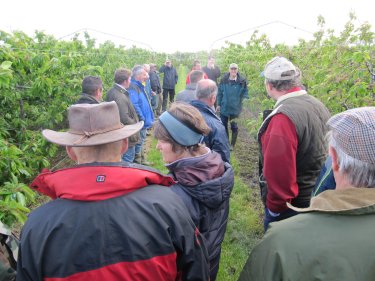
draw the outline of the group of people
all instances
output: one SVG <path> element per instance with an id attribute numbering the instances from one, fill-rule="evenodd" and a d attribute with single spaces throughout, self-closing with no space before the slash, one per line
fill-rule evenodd
<path id="1" fill-rule="evenodd" d="M 276 103 L 273 110 L 266 114 L 258 133 L 260 152 L 260 179 L 261 193 L 265 209 L 264 227 L 266 232 L 264 237 L 252 251 L 239 279 L 240 281 L 257 280 L 374 280 L 375 272 L 375 259 L 371 245 L 374 231 L 375 201 L 375 107 L 365 107 L 350 109 L 331 117 L 326 107 L 315 98 L 307 94 L 301 81 L 302 72 L 284 57 L 276 57 L 267 64 L 263 73 L 267 93 Z M 329 157 L 326 162 L 327 142 L 328 137 Z"/>
<path id="2" fill-rule="evenodd" d="M 162 111 L 157 121 L 154 120 L 154 104 L 161 92 L 160 83 L 155 87 L 156 66 L 137 65 L 132 70 L 120 69 L 115 71 L 114 85 L 102 103 L 103 90 L 101 78 L 89 76 L 82 81 L 83 94 L 77 103 L 68 108 L 69 131 L 63 132 L 43 129 L 42 134 L 48 141 L 65 147 L 67 154 L 77 165 L 73 167 L 55 171 L 44 170 L 30 185 L 33 189 L 54 199 L 32 212 L 22 230 L 17 265 L 17 280 L 215 280 L 219 267 L 221 248 L 227 226 L 230 196 L 234 185 L 234 173 L 230 163 L 230 149 L 235 145 L 238 132 L 237 120 L 243 100 L 248 98 L 247 80 L 238 73 L 238 65 L 233 62 L 218 84 L 220 72 L 211 57 L 205 71 L 194 62 L 195 69 L 190 72 L 186 90 L 178 94 L 174 103 L 174 87 L 179 78 L 169 60 L 160 69 L 168 83 L 163 85 Z M 267 63 L 262 74 L 268 96 L 276 101 L 275 108 L 266 115 L 258 133 L 261 196 L 265 207 L 264 228 L 267 234 L 253 250 L 240 276 L 240 280 L 372 280 L 375 275 L 371 241 L 375 228 L 372 224 L 374 216 L 375 192 L 370 188 L 375 186 L 375 106 L 349 110 L 331 117 L 329 111 L 320 101 L 308 94 L 302 83 L 302 72 L 284 57 L 276 57 Z M 142 147 L 148 130 L 152 127 L 163 160 L 170 173 L 166 175 L 143 164 Z M 329 137 L 329 153 L 336 189 L 325 191 L 311 199 L 319 173 L 327 157 L 326 140 L 327 133 Z M 229 143 L 229 123 L 232 133 Z"/>

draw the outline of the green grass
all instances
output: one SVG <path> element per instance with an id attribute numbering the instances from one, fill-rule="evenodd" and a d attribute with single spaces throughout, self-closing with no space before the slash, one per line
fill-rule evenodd
<path id="1" fill-rule="evenodd" d="M 235 174 L 235 182 L 230 201 L 230 208 L 229 217 L 226 234 L 222 246 L 222 251 L 218 276 L 216 281 L 236 281 L 239 276 L 251 250 L 263 235 L 263 231 L 262 226 L 259 220 L 259 214 L 256 208 L 252 207 L 252 194 L 248 185 L 244 183 L 238 175 L 240 170 L 240 168 L 236 160 L 232 155 L 231 160 Z"/>
<path id="2" fill-rule="evenodd" d="M 186 85 L 186 79 L 188 72 L 187 67 L 183 65 L 180 65 L 177 70 L 179 78 L 178 79 L 178 83 L 176 85 L 175 92 L 176 94 L 185 89 Z"/>

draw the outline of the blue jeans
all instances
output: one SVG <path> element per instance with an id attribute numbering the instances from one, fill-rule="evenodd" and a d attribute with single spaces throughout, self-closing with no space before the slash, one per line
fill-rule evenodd
<path id="1" fill-rule="evenodd" d="M 133 163 L 135 156 L 135 146 L 131 146 L 133 147 L 128 147 L 128 150 L 122 155 L 122 159 L 123 161 Z"/>
<path id="2" fill-rule="evenodd" d="M 280 215 L 276 216 L 272 216 L 269 212 L 268 208 L 265 208 L 264 227 L 264 231 L 266 232 L 270 223 L 272 222 L 279 221 L 283 220 L 298 214 L 296 211 L 289 209 L 278 214 Z"/>
<path id="3" fill-rule="evenodd" d="M 147 132 L 146 128 L 142 128 L 140 131 L 140 140 L 135 146 L 135 154 L 137 154 L 141 153 L 143 146 L 146 136 L 146 130 Z"/>

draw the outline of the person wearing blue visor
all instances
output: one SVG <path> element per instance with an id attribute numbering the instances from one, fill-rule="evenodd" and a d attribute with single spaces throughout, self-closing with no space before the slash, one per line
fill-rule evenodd
<path id="1" fill-rule="evenodd" d="M 169 110 L 163 113 L 155 124 L 154 135 L 158 141 L 156 147 L 161 153 L 166 166 L 177 183 L 170 188 L 179 196 L 187 207 L 193 220 L 199 231 L 205 238 L 210 264 L 210 280 L 214 281 L 218 272 L 222 242 L 225 234 L 229 211 L 229 200 L 234 182 L 234 174 L 230 164 L 224 162 L 219 154 L 205 146 L 203 138 L 211 131 L 200 112 L 194 107 L 185 103 L 174 103 Z"/>

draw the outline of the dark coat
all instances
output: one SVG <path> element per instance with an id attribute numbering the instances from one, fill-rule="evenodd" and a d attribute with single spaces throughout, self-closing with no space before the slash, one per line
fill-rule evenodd
<path id="1" fill-rule="evenodd" d="M 194 100 L 190 103 L 199 110 L 204 118 L 207 124 L 211 128 L 211 132 L 206 136 L 204 140 L 207 147 L 214 151 L 218 152 L 221 156 L 224 162 L 230 163 L 230 147 L 228 137 L 226 133 L 225 128 L 221 121 L 221 120 L 209 106 L 203 102 L 198 100 Z"/>
<path id="2" fill-rule="evenodd" d="M 203 239 L 191 220 L 188 211 L 179 197 L 166 186 L 172 183 L 172 179 L 142 166 L 126 163 L 95 163 L 52 172 L 44 172 L 35 179 L 31 186 L 55 199 L 33 211 L 22 230 L 17 272 L 17 281 L 43 280 L 57 278 L 61 280 L 135 280 L 208 280 L 208 261 Z"/>
<path id="3" fill-rule="evenodd" d="M 200 232 L 205 238 L 210 261 L 217 261 L 221 251 L 221 245 L 225 234 L 229 211 L 229 201 L 234 183 L 234 174 L 231 166 L 228 162 L 223 166 L 223 162 L 219 154 L 215 152 L 211 152 L 201 156 L 181 159 L 166 166 L 170 171 L 172 176 L 179 182 L 172 186 L 172 190 L 180 197 L 187 207 L 194 222 Z"/>
<path id="4" fill-rule="evenodd" d="M 246 79 L 238 73 L 235 81 L 229 79 L 230 73 L 225 73 L 222 79 L 218 88 L 217 105 L 220 106 L 220 113 L 225 116 L 229 117 L 233 116 L 234 117 L 238 117 L 242 109 L 242 103 L 243 99 L 249 98 L 248 94 L 248 90 L 247 83 Z"/>
<path id="5" fill-rule="evenodd" d="M 125 89 L 116 84 L 107 92 L 106 97 L 106 101 L 110 102 L 111 101 L 115 101 L 118 107 L 120 115 L 120 120 L 122 124 L 127 125 L 136 124 L 139 120 L 137 114 L 132 103 L 130 99 L 129 94 Z M 138 143 L 140 139 L 139 132 L 129 137 L 129 147 L 131 147 Z"/>
<path id="6" fill-rule="evenodd" d="M 159 78 L 159 74 L 155 71 L 150 71 L 149 76 L 151 86 L 151 90 L 157 94 L 161 94 L 161 88 L 162 90 Z"/>
<path id="7" fill-rule="evenodd" d="M 77 101 L 76 104 L 99 104 L 99 101 L 98 101 L 92 96 L 88 94 L 84 93 L 82 93 L 80 97 Z"/>
<path id="8" fill-rule="evenodd" d="M 163 89 L 175 89 L 175 85 L 177 84 L 178 80 L 178 75 L 176 70 L 173 66 L 169 67 L 162 65 L 159 71 L 162 73 L 164 73 L 163 84 Z"/>
<path id="9" fill-rule="evenodd" d="M 217 81 L 221 74 L 220 69 L 215 64 L 214 68 L 209 68 L 206 66 L 201 69 L 205 72 L 209 79 L 213 80 L 217 84 L 218 81 Z"/>

